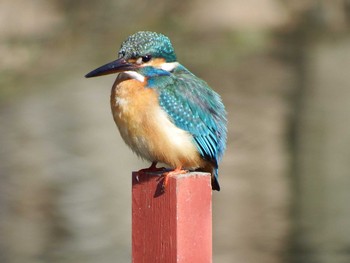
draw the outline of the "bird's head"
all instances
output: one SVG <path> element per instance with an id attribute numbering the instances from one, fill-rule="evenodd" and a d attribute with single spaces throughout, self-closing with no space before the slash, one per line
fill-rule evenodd
<path id="1" fill-rule="evenodd" d="M 85 76 L 87 78 L 100 76 L 110 74 L 123 72 L 127 73 L 130 77 L 143 81 L 147 74 L 155 74 L 157 71 L 160 75 L 162 71 L 167 72 L 172 71 L 178 64 L 176 61 L 176 56 L 169 38 L 162 34 L 146 31 L 140 31 L 128 37 L 122 44 L 118 54 L 118 59 L 102 66 L 92 71 Z"/>

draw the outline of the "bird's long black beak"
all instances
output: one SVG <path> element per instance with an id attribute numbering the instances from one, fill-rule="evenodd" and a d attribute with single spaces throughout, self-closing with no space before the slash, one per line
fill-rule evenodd
<path id="1" fill-rule="evenodd" d="M 106 64 L 92 71 L 85 75 L 86 78 L 88 78 L 117 73 L 125 71 L 134 69 L 135 67 L 134 65 L 129 63 L 123 58 L 120 58 L 116 60 Z"/>

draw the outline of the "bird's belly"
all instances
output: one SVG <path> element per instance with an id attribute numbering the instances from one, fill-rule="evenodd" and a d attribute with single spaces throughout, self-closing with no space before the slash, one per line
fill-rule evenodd
<path id="1" fill-rule="evenodd" d="M 203 162 L 195 145 L 191 134 L 175 126 L 169 119 L 165 111 L 159 105 L 157 92 L 153 89 L 145 88 L 141 82 L 134 80 L 128 80 L 118 81 L 118 78 L 112 89 L 111 100 L 112 113 L 121 135 L 124 140 L 136 154 L 150 161 L 156 161 L 165 163 L 173 167 L 178 167 L 197 168 L 202 166 Z"/>

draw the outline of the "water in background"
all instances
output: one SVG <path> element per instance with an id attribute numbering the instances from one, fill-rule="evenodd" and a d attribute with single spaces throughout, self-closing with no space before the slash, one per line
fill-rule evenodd
<path id="1" fill-rule="evenodd" d="M 349 172 L 350 156 L 350 77 L 349 1 L 311 1 L 243 0 L 207 2 L 147 1 L 36 1 L 4 0 L 0 6 L 0 263 L 73 262 L 130 262 L 131 212 L 130 191 L 131 171 L 150 165 L 141 161 L 124 145 L 113 122 L 109 106 L 109 92 L 115 76 L 85 80 L 83 76 L 92 69 L 116 58 L 121 40 L 139 30 L 159 31 L 171 37 L 180 62 L 207 82 L 222 95 L 229 114 L 229 134 L 227 152 L 220 166 L 221 193 L 214 193 L 214 262 L 266 262 L 329 263 L 350 262 L 350 210 L 348 205 L 350 180 Z"/>

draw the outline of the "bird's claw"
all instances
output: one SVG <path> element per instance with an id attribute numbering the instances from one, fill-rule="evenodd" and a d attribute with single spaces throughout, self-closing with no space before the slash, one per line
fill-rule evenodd
<path id="1" fill-rule="evenodd" d="M 168 184 L 169 177 L 177 175 L 182 174 L 188 173 L 188 170 L 184 170 L 180 168 L 176 168 L 175 170 L 163 173 L 162 176 L 163 181 L 162 182 L 162 191 L 165 192 L 165 190 Z"/>
<path id="2" fill-rule="evenodd" d="M 162 172 L 166 170 L 166 168 L 165 167 L 161 167 L 157 168 L 156 166 L 157 162 L 152 162 L 151 166 L 147 168 L 141 169 L 137 172 L 140 174 L 151 173 Z"/>

